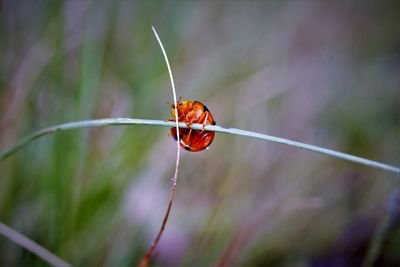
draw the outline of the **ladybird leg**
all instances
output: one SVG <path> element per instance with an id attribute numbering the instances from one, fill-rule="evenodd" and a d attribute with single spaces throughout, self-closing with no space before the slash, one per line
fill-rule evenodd
<path id="1" fill-rule="evenodd" d="M 192 132 L 192 129 L 190 129 L 188 134 L 187 135 L 186 140 L 186 144 L 189 144 L 190 137 Z"/>
<path id="2" fill-rule="evenodd" d="M 185 123 L 188 127 L 190 130 L 191 128 L 191 126 L 194 120 L 194 118 L 190 119 L 192 120 L 186 120 Z"/>
<path id="3" fill-rule="evenodd" d="M 202 129 L 200 130 L 204 131 L 204 128 L 207 122 L 208 116 L 208 112 L 204 112 L 206 113 L 203 113 L 200 117 L 198 121 L 202 124 Z"/>
<path id="4" fill-rule="evenodd" d="M 204 131 L 204 128 L 207 122 L 208 116 L 208 114 L 210 113 L 206 112 L 206 115 L 202 125 L 202 131 Z"/>

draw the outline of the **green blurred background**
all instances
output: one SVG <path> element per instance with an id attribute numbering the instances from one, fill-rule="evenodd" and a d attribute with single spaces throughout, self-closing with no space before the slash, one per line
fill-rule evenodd
<path id="1" fill-rule="evenodd" d="M 394 3 L 330 1 L 244 1 L 236 2 L 190 1 L 3 1 L 0 5 L 0 148 L 4 148 L 37 129 L 65 122 L 97 118 L 124 117 L 164 120 L 170 118 L 168 102 L 173 101 L 165 63 L 150 26 L 157 28 L 171 61 L 179 96 L 205 103 L 211 111 L 218 125 L 260 132 L 335 149 L 400 166 L 400 5 Z M 199 153 L 182 152 L 177 194 L 168 225 L 153 261 L 154 266 L 360 266 L 375 230 L 384 218 L 390 195 L 397 186 L 391 174 L 305 151 L 237 136 L 218 134 L 209 150 Z M 137 125 L 62 132 L 38 140 L 0 164 L 0 221 L 24 234 L 75 266 L 133 266 L 139 262 L 158 231 L 167 205 L 168 193 L 175 163 L 176 147 L 166 128 Z M 5 238 L 0 237 L 0 266 L 47 266 L 43 261 Z M 378 258 L 378 266 L 400 266 L 400 230 L 397 216 Z"/>

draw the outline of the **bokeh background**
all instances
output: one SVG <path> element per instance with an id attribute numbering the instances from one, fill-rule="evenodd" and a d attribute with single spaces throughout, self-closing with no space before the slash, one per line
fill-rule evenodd
<path id="1" fill-rule="evenodd" d="M 0 148 L 8 147 L 24 136 L 40 128 L 65 122 L 97 118 L 124 117 L 164 120 L 170 118 L 169 103 L 173 101 L 165 63 L 150 26 L 156 27 L 168 53 L 173 69 L 178 95 L 205 103 L 211 111 L 218 125 L 265 133 L 330 148 L 400 166 L 400 6 L 397 2 L 299 1 L 244 1 L 234 2 L 194 1 L 6 1 L 0 1 Z M 177 193 L 169 222 L 151 265 L 160 266 L 361 266 L 372 237 L 384 220 L 389 204 L 391 221 L 388 237 L 384 238 L 376 266 L 400 266 L 400 233 L 394 194 L 397 184 L 392 174 L 305 151 L 237 136 L 218 134 L 209 150 L 199 153 L 182 152 Z M 38 140 L 0 164 L 0 221 L 24 234 L 75 266 L 135 266 L 151 244 L 160 226 L 167 204 L 170 181 L 174 170 L 176 147 L 166 128 L 136 125 L 61 132 Z M 43 261 L 5 238 L 0 237 L 0 266 L 47 266 Z"/>

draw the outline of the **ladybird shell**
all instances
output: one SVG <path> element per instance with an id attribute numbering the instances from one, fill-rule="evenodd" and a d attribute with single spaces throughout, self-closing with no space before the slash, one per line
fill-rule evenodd
<path id="1" fill-rule="evenodd" d="M 178 113 L 178 122 L 184 122 L 190 127 L 191 124 L 196 123 L 206 125 L 214 125 L 216 124 L 211 113 L 205 105 L 198 101 L 193 102 L 189 100 L 179 101 L 176 106 Z M 196 152 L 201 151 L 208 148 L 212 142 L 215 136 L 215 132 L 203 130 L 198 130 L 181 128 L 179 129 L 180 141 L 180 145 L 185 149 L 191 152 Z M 170 128 L 170 134 L 176 142 L 177 136 L 176 127 Z M 171 114 L 175 117 L 175 107 L 173 104 L 171 107 Z M 174 118 L 169 121 L 174 121 Z"/>

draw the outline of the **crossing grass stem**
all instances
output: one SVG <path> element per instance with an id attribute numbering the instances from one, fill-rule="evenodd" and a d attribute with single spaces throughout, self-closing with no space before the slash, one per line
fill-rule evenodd
<path id="1" fill-rule="evenodd" d="M 157 120 L 123 118 L 106 118 L 108 119 L 103 119 L 80 121 L 66 123 L 46 128 L 35 132 L 29 135 L 10 147 L 0 151 L 0 162 L 11 156 L 24 147 L 33 141 L 41 137 L 61 131 L 65 131 L 74 129 L 89 128 L 108 126 L 137 125 L 162 126 L 167 127 L 175 127 L 177 122 Z M 204 130 L 254 138 L 270 142 L 282 144 L 322 154 L 333 157 L 389 172 L 397 174 L 400 174 L 400 169 L 399 167 L 360 157 L 329 149 L 270 135 L 234 128 L 228 128 L 220 126 L 206 125 Z M 203 126 L 202 124 L 192 124 L 191 128 L 195 130 L 201 130 Z M 179 123 L 179 128 L 188 128 L 188 126 L 184 123 Z"/>

